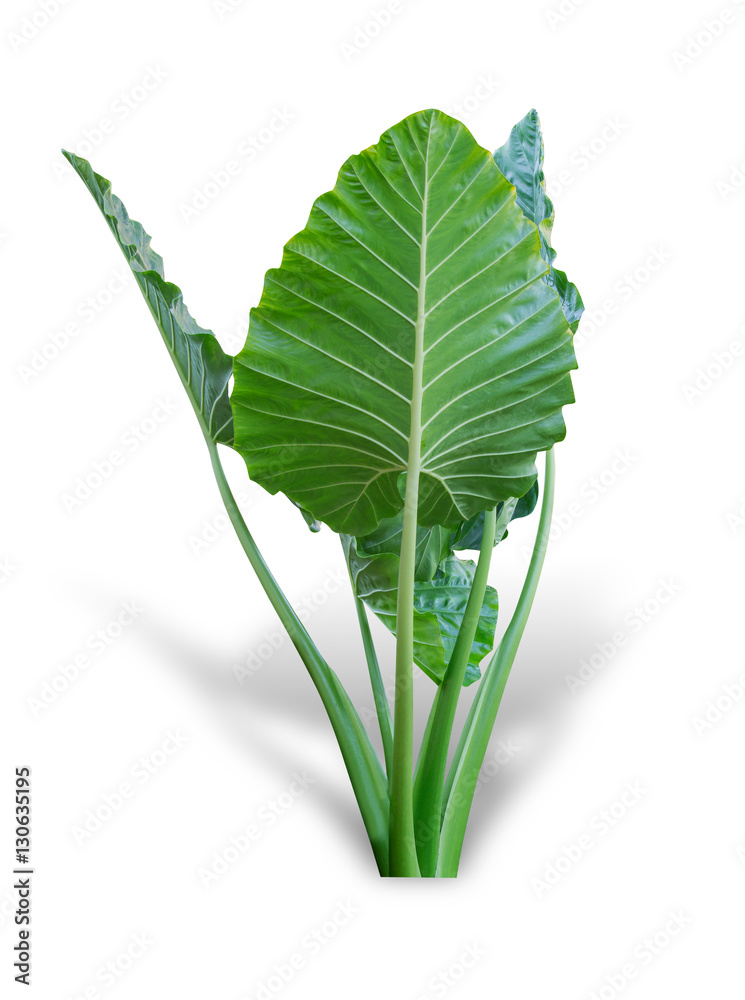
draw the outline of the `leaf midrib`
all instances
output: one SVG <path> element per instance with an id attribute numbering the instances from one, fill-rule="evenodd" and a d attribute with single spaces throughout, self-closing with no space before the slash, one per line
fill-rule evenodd
<path id="1" fill-rule="evenodd" d="M 411 416 L 407 470 L 406 493 L 412 492 L 417 498 L 421 466 L 423 398 L 424 394 L 425 328 L 428 313 L 426 309 L 427 261 L 427 216 L 429 187 L 430 179 L 428 175 L 429 153 L 432 125 L 430 120 L 424 166 L 424 188 L 422 196 L 421 240 L 420 249 L 420 272 L 417 293 L 417 316 L 415 326 L 415 334 L 411 407 Z"/>

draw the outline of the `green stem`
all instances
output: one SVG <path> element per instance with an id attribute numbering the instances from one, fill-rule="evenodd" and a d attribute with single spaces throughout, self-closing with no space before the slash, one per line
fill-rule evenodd
<path id="1" fill-rule="evenodd" d="M 542 507 L 534 548 L 524 583 L 515 611 L 502 640 L 487 670 L 456 768 L 443 817 L 437 873 L 438 877 L 456 877 L 467 822 L 478 777 L 491 736 L 504 689 L 522 637 L 533 603 L 544 561 L 550 533 L 554 494 L 555 464 L 553 449 L 546 451 L 546 467 Z"/>
<path id="2" fill-rule="evenodd" d="M 275 580 L 252 538 L 229 486 L 215 443 L 207 438 L 212 465 L 222 499 L 242 547 L 273 607 L 301 657 L 324 704 L 340 748 L 375 856 L 381 875 L 388 875 L 388 800 L 386 779 L 375 751 L 352 703 L 338 678 L 318 651 L 297 615 Z"/>
<path id="3" fill-rule="evenodd" d="M 413 760 L 413 685 L 414 595 L 418 517 L 419 482 L 421 471 L 422 419 L 424 357 L 424 336 L 426 317 L 428 172 L 429 138 L 425 165 L 420 254 L 420 270 L 417 294 L 417 316 L 415 324 L 410 427 L 398 585 L 396 628 L 396 659 L 393 758 L 390 785 L 390 872 L 392 876 L 419 877 L 420 873 L 417 857 L 414 829 L 412 774 Z"/>
<path id="4" fill-rule="evenodd" d="M 387 698 L 376 652 L 370 629 L 367 613 L 364 603 L 354 592 L 354 581 L 352 581 L 354 600 L 368 668 L 384 753 L 387 774 L 391 775 L 392 765 L 393 739 L 392 720 L 389 703 Z"/>
<path id="5" fill-rule="evenodd" d="M 484 689 L 492 660 L 482 672 L 482 678 L 473 699 L 452 760 L 444 787 L 441 822 L 451 793 L 452 785 L 460 763 L 479 701 Z"/>
<path id="6" fill-rule="evenodd" d="M 418 877 L 420 873 L 417 861 L 414 831 L 412 779 L 413 753 L 413 617 L 416 550 L 419 465 L 419 447 L 416 448 L 416 460 L 410 461 L 407 478 L 397 596 L 397 626 L 393 756 L 390 783 L 390 872 L 391 876 Z"/>
<path id="7" fill-rule="evenodd" d="M 422 741 L 416 763 L 414 778 L 414 787 L 416 790 L 422 779 L 421 774 L 423 767 L 426 750 L 431 737 L 431 732 L 435 717 L 437 713 L 437 707 L 441 692 L 441 686 L 437 685 L 435 692 L 422 739 Z"/>
<path id="8" fill-rule="evenodd" d="M 415 831 L 420 868 L 423 876 L 434 877 L 436 871 L 444 784 L 449 746 L 458 702 L 483 606 L 496 530 L 496 509 L 485 512 L 484 526 L 478 563 L 455 645 L 433 706 L 431 727 L 428 725 L 420 753 L 421 768 L 418 766 L 414 789 Z"/>
<path id="9" fill-rule="evenodd" d="M 447 802 L 455 775 L 465 746 L 475 712 L 482 693 L 486 685 L 486 679 L 490 664 L 482 670 L 482 678 L 472 702 L 453 757 L 444 786 L 443 809 Z M 517 504 L 518 500 L 514 498 L 505 502 L 503 509 L 497 521 L 495 536 L 495 544 L 502 541 Z"/>
<path id="10" fill-rule="evenodd" d="M 393 714 L 393 759 L 391 771 L 390 875 L 419 877 L 414 836 L 414 807 L 412 793 L 412 777 L 414 730 L 414 573 L 416 552 L 417 474 L 412 478 L 411 464 L 406 481 L 406 495 L 398 581 L 398 601 L 396 611 L 396 690 Z"/>

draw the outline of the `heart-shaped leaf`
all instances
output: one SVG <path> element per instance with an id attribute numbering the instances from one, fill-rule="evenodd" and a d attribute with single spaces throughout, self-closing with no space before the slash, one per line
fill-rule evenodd
<path id="1" fill-rule="evenodd" d="M 336 531 L 363 536 L 403 507 L 399 478 L 417 462 L 419 524 L 454 526 L 504 499 L 525 494 L 536 478 L 535 452 L 549 448 L 566 433 L 560 407 L 574 400 L 568 372 L 576 367 L 571 334 L 557 294 L 543 279 L 550 269 L 542 255 L 539 229 L 520 210 L 514 188 L 463 125 L 438 110 L 414 114 L 385 133 L 378 144 L 347 160 L 333 189 L 315 202 L 306 228 L 286 245 L 281 266 L 268 272 L 259 306 L 252 311 L 246 345 L 236 360 L 233 396 L 237 449 L 245 458 L 250 476 L 271 492 L 281 491 Z"/>

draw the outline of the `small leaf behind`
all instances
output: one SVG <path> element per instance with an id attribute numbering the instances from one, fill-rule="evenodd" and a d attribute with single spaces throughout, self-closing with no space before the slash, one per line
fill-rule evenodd
<path id="1" fill-rule="evenodd" d="M 436 683 L 441 683 L 456 641 L 472 585 L 476 566 L 472 561 L 461 560 L 450 551 L 434 563 L 435 553 L 440 553 L 441 539 L 435 536 L 442 529 L 419 529 L 418 559 L 414 595 L 414 661 Z M 381 537 L 368 544 L 369 535 L 360 540 L 348 535 L 341 536 L 356 593 L 392 633 L 396 635 L 396 621 L 400 539 L 396 541 L 394 531 L 385 543 Z M 488 586 L 464 680 L 465 686 L 480 678 L 479 662 L 492 650 L 497 621 L 498 605 L 497 592 Z M 385 551 L 387 543 L 394 551 Z"/>
<path id="2" fill-rule="evenodd" d="M 481 545 L 484 521 L 484 514 L 483 512 L 460 524 L 452 533 L 450 545 L 453 550 L 479 550 Z M 527 493 L 518 499 L 517 504 L 510 520 L 528 516 L 536 507 L 538 496 L 538 484 L 536 480 Z M 504 503 L 500 502 L 496 509 L 497 517 L 500 516 Z M 507 536 L 506 531 L 503 536 L 495 539 L 495 546 Z"/>
<path id="3" fill-rule="evenodd" d="M 546 283 L 555 289 L 561 300 L 562 310 L 571 329 L 575 334 L 584 309 L 584 305 L 576 286 L 568 281 L 566 274 L 552 265 L 557 253 L 551 246 L 551 235 L 554 219 L 554 207 L 546 192 L 543 168 L 544 148 L 538 113 L 533 109 L 518 123 L 514 126 L 506 143 L 494 153 L 494 159 L 501 172 L 516 188 L 518 205 L 526 216 L 538 226 L 541 240 L 541 253 L 551 268 L 545 278 Z"/>
<path id="4" fill-rule="evenodd" d="M 449 553 L 451 533 L 449 529 L 437 525 L 430 527 L 418 526 L 417 533 L 415 580 L 420 581 L 431 580 L 436 573 L 441 561 Z M 367 555 L 392 554 L 399 556 L 403 530 L 403 510 L 396 515 L 383 520 L 373 532 L 357 540 L 357 549 Z"/>

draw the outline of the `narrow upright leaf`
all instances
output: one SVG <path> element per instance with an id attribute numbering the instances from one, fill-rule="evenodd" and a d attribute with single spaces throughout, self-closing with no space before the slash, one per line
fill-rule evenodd
<path id="1" fill-rule="evenodd" d="M 233 419 L 229 396 L 229 380 L 232 374 L 232 357 L 226 354 L 211 331 L 201 328 L 188 313 L 179 287 L 165 280 L 162 258 L 150 247 L 150 237 L 139 222 L 132 220 L 120 199 L 112 193 L 110 181 L 93 171 L 89 161 L 63 149 L 64 154 L 96 201 L 129 265 L 159 329 L 206 437 L 217 443 L 232 445 L 234 440 Z"/>
<path id="2" fill-rule="evenodd" d="M 514 126 L 506 143 L 495 152 L 494 157 L 496 164 L 508 180 L 516 187 L 518 204 L 527 217 L 538 226 L 541 237 L 542 254 L 551 267 L 544 280 L 559 293 L 564 313 L 573 333 L 576 331 L 585 306 L 575 285 L 568 281 L 566 274 L 552 265 L 557 253 L 551 246 L 551 235 L 554 219 L 554 207 L 546 192 L 543 168 L 544 148 L 538 113 L 533 108 L 519 123 Z"/>

